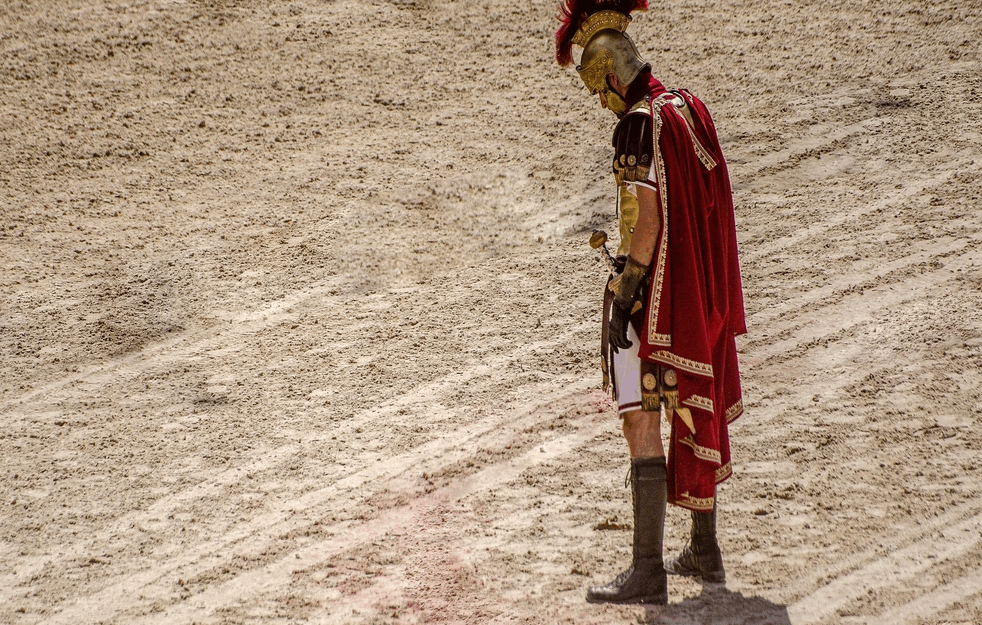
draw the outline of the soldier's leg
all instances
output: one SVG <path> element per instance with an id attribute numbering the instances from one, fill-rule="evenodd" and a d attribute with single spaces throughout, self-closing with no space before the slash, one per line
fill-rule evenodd
<path id="1" fill-rule="evenodd" d="M 586 597 L 588 602 L 597 603 L 642 604 L 666 604 L 668 600 L 667 577 L 662 554 L 664 520 L 666 511 L 666 465 L 664 456 L 643 458 L 631 458 L 631 481 L 634 510 L 634 537 L 632 561 L 629 567 L 608 584 L 589 588 Z"/>
<path id="2" fill-rule="evenodd" d="M 661 416 L 659 412 L 638 410 L 622 414 L 622 430 L 629 447 L 631 458 L 637 458 L 665 457 L 665 454 L 661 437 Z"/>
<path id="3" fill-rule="evenodd" d="M 717 539 L 716 526 L 718 498 L 714 497 L 714 506 L 712 512 L 702 512 L 690 511 L 691 519 L 690 540 L 680 553 L 678 557 L 669 559 L 665 564 L 666 570 L 672 574 L 696 577 L 708 582 L 720 583 L 725 581 L 725 571 Z"/>
<path id="4" fill-rule="evenodd" d="M 628 443 L 631 457 L 631 481 L 634 512 L 634 532 L 633 555 L 631 565 L 607 585 L 591 587 L 587 593 L 587 601 L 597 603 L 619 603 L 664 604 L 668 601 L 667 580 L 662 551 L 667 492 L 666 461 L 660 435 L 660 413 L 640 410 L 641 398 L 640 362 L 637 356 L 638 339 L 632 328 L 628 335 L 634 343 L 633 350 L 621 350 L 612 358 L 615 387 L 619 411 L 622 417 L 622 430 Z"/>

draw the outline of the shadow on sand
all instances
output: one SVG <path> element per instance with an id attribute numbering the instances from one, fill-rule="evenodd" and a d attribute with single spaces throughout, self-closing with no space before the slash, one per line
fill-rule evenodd
<path id="1" fill-rule="evenodd" d="M 790 625 L 787 606 L 779 605 L 760 597 L 750 597 L 728 590 L 722 585 L 704 584 L 700 595 L 686 598 L 682 602 L 663 606 L 646 608 L 644 613 L 638 618 L 639 623 L 651 625 Z"/>

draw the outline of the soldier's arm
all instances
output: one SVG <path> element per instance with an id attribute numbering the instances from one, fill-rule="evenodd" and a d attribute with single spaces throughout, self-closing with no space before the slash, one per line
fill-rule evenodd
<path id="1" fill-rule="evenodd" d="M 608 327 L 608 334 L 611 345 L 616 349 L 630 347 L 632 343 L 627 338 L 630 315 L 639 305 L 636 301 L 640 286 L 650 267 L 660 228 L 660 216 L 657 209 L 656 192 L 650 181 L 650 168 L 653 160 L 652 131 L 649 111 L 642 109 L 633 111 L 620 120 L 615 130 L 613 140 L 615 151 L 613 169 L 618 183 L 634 183 L 637 191 L 638 207 L 638 218 L 633 230 L 628 258 L 617 284 Z"/>
<path id="2" fill-rule="evenodd" d="M 638 219 L 635 226 L 631 242 L 630 255 L 638 264 L 650 267 L 661 226 L 661 217 L 658 209 L 656 191 L 649 187 L 637 185 L 637 194 L 639 208 Z"/>
<path id="3" fill-rule="evenodd" d="M 636 184 L 638 205 L 638 218 L 633 230 L 629 255 L 638 265 L 645 267 L 650 266 L 660 228 L 660 214 L 657 208 L 656 194 L 650 174 L 654 159 L 651 113 L 646 103 L 626 114 L 616 126 L 613 134 L 612 143 L 615 153 L 613 163 L 615 178 L 619 184 Z"/>

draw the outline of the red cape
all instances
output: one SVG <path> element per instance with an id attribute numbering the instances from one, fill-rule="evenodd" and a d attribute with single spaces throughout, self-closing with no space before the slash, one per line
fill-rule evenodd
<path id="1" fill-rule="evenodd" d="M 672 367 L 678 374 L 679 409 L 673 414 L 669 463 L 669 502 L 694 510 L 707 511 L 713 508 L 715 485 L 731 475 L 728 423 L 743 414 L 735 336 L 746 332 L 732 197 L 726 166 L 711 116 L 703 103 L 687 92 L 668 93 L 660 82 L 651 77 L 646 94 L 651 97 L 658 204 L 663 223 L 652 265 L 652 278 L 641 336 L 640 357 Z M 683 97 L 691 115 L 691 124 L 672 100 Z"/>

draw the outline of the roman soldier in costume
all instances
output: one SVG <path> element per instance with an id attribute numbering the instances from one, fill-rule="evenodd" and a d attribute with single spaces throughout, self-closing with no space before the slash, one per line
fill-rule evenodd
<path id="1" fill-rule="evenodd" d="M 631 21 L 630 12 L 647 9 L 647 0 L 564 0 L 556 38 L 557 60 L 562 67 L 573 63 L 573 45 L 583 49 L 576 69 L 587 88 L 620 119 L 613 134 L 615 180 L 617 184 L 620 240 L 615 268 L 606 288 L 602 348 L 605 385 L 610 378 L 631 455 L 631 478 L 634 507 L 634 540 L 632 565 L 607 585 L 589 588 L 588 602 L 663 604 L 667 602 L 667 573 L 697 577 L 719 583 L 726 578 L 716 535 L 716 485 L 731 476 L 728 424 L 743 413 L 735 336 L 746 332 L 732 198 L 727 171 L 712 119 L 702 102 L 685 90 L 668 90 L 655 78 L 626 30 Z M 677 557 L 663 561 L 662 546 L 666 501 L 692 511 L 691 540 Z M 667 458 L 661 436 L 661 410 L 671 424 Z"/>

